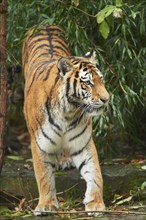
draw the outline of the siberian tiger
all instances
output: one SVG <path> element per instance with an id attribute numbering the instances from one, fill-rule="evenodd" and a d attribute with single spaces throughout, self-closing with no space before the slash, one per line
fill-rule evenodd
<path id="1" fill-rule="evenodd" d="M 22 60 L 25 78 L 25 94 L 24 111 L 27 124 L 31 139 L 32 156 L 33 156 L 35 174 L 39 192 L 39 202 L 34 211 L 34 215 L 44 215 L 49 211 L 58 209 L 59 205 L 56 196 L 54 170 L 58 169 L 61 164 L 63 168 L 71 165 L 75 166 L 85 180 L 87 185 L 84 201 L 86 211 L 92 212 L 104 210 L 105 206 L 103 200 L 103 182 L 98 157 L 92 135 L 92 121 L 91 116 L 96 115 L 100 115 L 107 104 L 109 99 L 109 95 L 104 85 L 102 74 L 96 66 L 95 53 L 90 51 L 83 57 L 71 56 L 65 38 L 61 29 L 57 26 L 50 26 L 48 25 L 36 32 L 32 29 L 30 29 L 23 44 L 22 56 Z M 70 157 L 63 163 L 59 158 L 64 154 Z"/>

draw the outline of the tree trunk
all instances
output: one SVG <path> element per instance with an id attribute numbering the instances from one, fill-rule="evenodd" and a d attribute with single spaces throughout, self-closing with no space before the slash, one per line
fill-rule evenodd
<path id="1" fill-rule="evenodd" d="M 7 0 L 2 0 L 2 2 L 0 5 L 0 75 L 1 73 L 0 78 L 0 172 L 1 172 L 4 159 L 5 149 L 5 131 L 6 123 L 7 105 L 7 75 L 6 56 L 6 16 L 7 4 Z"/>

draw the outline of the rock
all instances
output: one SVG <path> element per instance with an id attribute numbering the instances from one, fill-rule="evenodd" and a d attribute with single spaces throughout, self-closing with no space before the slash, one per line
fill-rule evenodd
<path id="1" fill-rule="evenodd" d="M 129 164 L 127 165 L 118 164 L 114 165 L 103 165 L 102 170 L 104 182 L 104 198 L 106 205 L 110 205 L 113 198 L 115 194 L 121 194 L 128 193 L 129 191 L 140 187 L 143 182 L 146 181 L 146 171 Z M 33 169 L 28 169 L 24 168 L 24 161 L 17 161 L 11 160 L 8 162 L 6 162 L 2 170 L 2 173 L 0 178 L 1 184 L 1 190 L 4 190 L 10 193 L 20 197 L 25 197 L 29 199 L 38 197 L 38 192 Z M 74 196 L 83 197 L 85 191 L 86 185 L 84 181 L 80 176 L 76 169 L 71 169 L 73 170 L 60 172 L 56 173 L 56 184 L 57 192 L 63 192 L 67 194 L 66 190 L 72 188 L 71 192 L 72 192 Z M 146 195 L 143 195 L 143 199 L 146 200 Z"/>

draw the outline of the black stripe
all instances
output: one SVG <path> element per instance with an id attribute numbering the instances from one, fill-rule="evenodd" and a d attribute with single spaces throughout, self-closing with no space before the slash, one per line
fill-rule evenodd
<path id="1" fill-rule="evenodd" d="M 52 39 L 54 43 L 55 42 L 59 44 L 64 48 L 65 48 L 65 49 L 69 54 L 69 49 L 65 42 L 64 41 L 60 41 L 60 39 L 55 40 L 57 39 Z"/>
<path id="2" fill-rule="evenodd" d="M 56 85 L 60 77 L 59 78 L 59 74 L 58 74 L 55 79 L 55 81 L 53 87 L 53 89 Z"/>
<path id="3" fill-rule="evenodd" d="M 61 40 L 65 41 L 65 39 L 64 35 L 60 33 L 56 34 L 53 33 L 53 37 L 56 36 L 58 38 L 63 39 Z"/>
<path id="4" fill-rule="evenodd" d="M 44 68 L 43 71 L 42 69 L 36 77 L 36 81 L 39 77 L 39 76 L 43 74 L 44 72 Z M 35 75 L 35 74 L 34 73 L 34 75 Z"/>
<path id="5" fill-rule="evenodd" d="M 94 181 L 95 185 L 99 188 L 100 188 L 102 187 L 98 184 L 97 183 L 94 178 Z"/>
<path id="6" fill-rule="evenodd" d="M 79 71 L 76 71 L 75 76 L 77 79 L 79 76 Z"/>
<path id="7" fill-rule="evenodd" d="M 35 136 L 35 141 L 40 151 L 41 151 L 46 154 L 47 153 L 43 150 L 41 148 L 36 139 L 36 138 Z"/>
<path id="8" fill-rule="evenodd" d="M 80 89 L 78 89 L 78 98 L 80 98 Z"/>
<path id="9" fill-rule="evenodd" d="M 49 64 L 53 63 L 55 60 L 56 59 L 52 59 L 50 60 L 45 63 L 46 65 Z M 44 72 L 44 68 L 40 73 L 39 71 L 39 75 L 36 77 L 36 81 L 38 79 L 40 75 Z M 48 68 L 47 66 L 45 69 Z M 53 66 L 53 65 L 52 64 L 52 66 Z M 47 71 L 47 73 L 48 73 L 48 72 Z M 43 80 L 44 80 L 44 79 L 43 78 Z"/>
<path id="10" fill-rule="evenodd" d="M 66 133 L 70 131 L 76 127 L 80 122 L 83 117 L 83 113 L 81 116 L 74 121 L 69 125 L 67 130 Z"/>
<path id="11" fill-rule="evenodd" d="M 81 69 L 83 64 L 81 62 L 79 68 L 80 69 Z"/>
<path id="12" fill-rule="evenodd" d="M 45 36 L 47 34 L 42 32 L 42 31 L 40 31 L 36 33 L 32 33 L 34 34 L 30 37 L 34 38 L 40 36 Z"/>
<path id="13" fill-rule="evenodd" d="M 78 100 L 76 98 L 76 100 L 71 97 L 67 97 L 68 102 L 75 106 L 76 107 L 80 107 L 80 103 L 76 101 Z"/>
<path id="14" fill-rule="evenodd" d="M 27 95 L 28 94 L 30 90 L 36 76 L 35 74 L 34 74 L 31 82 L 27 91 Z"/>
<path id="15" fill-rule="evenodd" d="M 34 80 L 34 79 L 38 73 L 39 73 L 39 74 L 36 79 L 38 78 L 40 74 L 44 72 L 44 69 L 47 64 L 48 66 L 48 61 L 38 62 L 34 61 L 36 62 L 33 62 L 27 72 L 31 73 L 30 74 L 31 77 L 33 74 L 33 79 L 30 84 L 32 84 Z M 42 72 L 39 71 L 43 66 L 43 70 L 40 71 Z"/>
<path id="16" fill-rule="evenodd" d="M 54 168 L 56 167 L 55 164 L 48 161 L 44 161 L 44 163 L 48 165 L 49 163 L 50 167 L 51 165 L 53 169 Z"/>
<path id="17" fill-rule="evenodd" d="M 83 152 L 87 145 L 87 143 L 82 149 L 72 154 L 71 153 L 71 157 L 76 156 L 80 155 L 79 154 Z"/>
<path id="18" fill-rule="evenodd" d="M 53 34 L 52 37 L 52 41 L 55 42 L 62 43 L 60 44 L 64 47 L 65 45 L 65 47 L 69 52 L 69 49 L 68 44 L 65 38 L 66 37 L 62 35 L 61 37 L 60 34 L 55 35 L 57 34 Z"/>
<path id="19" fill-rule="evenodd" d="M 72 141 L 82 135 L 86 130 L 88 126 L 87 124 L 82 131 L 80 133 L 69 139 L 69 141 Z"/>
<path id="20" fill-rule="evenodd" d="M 33 133 L 36 145 L 38 146 L 39 150 L 46 154 L 47 153 L 43 150 L 41 148 L 36 139 L 35 134 L 35 133 L 32 127 L 30 127 Z"/>
<path id="21" fill-rule="evenodd" d="M 68 51 L 65 50 L 65 49 L 62 47 L 61 46 L 54 46 L 53 49 L 55 52 L 59 52 L 60 53 L 62 50 L 66 55 L 69 55 Z M 59 49 L 57 51 L 55 49 Z M 58 51 L 59 50 L 59 51 Z"/>
<path id="22" fill-rule="evenodd" d="M 45 47 L 49 48 L 49 44 L 42 44 L 38 46 L 34 49 L 33 53 L 39 50 L 40 48 Z"/>
<path id="23" fill-rule="evenodd" d="M 33 62 L 34 64 L 37 60 L 37 59 L 41 57 L 49 59 L 48 58 L 48 53 L 46 52 L 41 53 L 41 50 L 39 53 L 37 57 L 35 57 L 34 61 L 33 59 L 37 52 L 38 54 L 38 51 L 37 51 L 33 54 L 31 54 L 31 58 L 29 58 L 29 63 Z M 33 61 L 32 62 L 32 60 L 33 60 Z M 48 60 L 48 62 L 49 62 L 49 61 Z"/>
<path id="24" fill-rule="evenodd" d="M 73 96 L 77 97 L 76 96 L 76 92 L 77 80 L 75 78 L 73 84 L 74 92 Z"/>
<path id="25" fill-rule="evenodd" d="M 53 145 L 57 145 L 56 144 L 44 131 L 41 125 L 41 124 L 38 119 L 36 119 L 40 127 L 41 131 L 45 138 L 47 138 Z"/>
<path id="26" fill-rule="evenodd" d="M 53 145 L 56 145 L 56 143 L 46 134 L 42 128 L 43 127 L 40 127 L 43 135 L 44 135 L 44 137 L 48 139 Z"/>
<path id="27" fill-rule="evenodd" d="M 70 78 L 67 78 L 66 89 L 66 95 L 68 98 L 68 94 L 70 87 Z"/>
<path id="28" fill-rule="evenodd" d="M 50 123 L 60 131 L 62 131 L 62 130 L 58 124 L 56 124 L 51 116 L 51 114 L 49 110 L 48 103 L 48 99 L 45 104 L 45 105 L 47 112 L 49 118 L 48 118 Z"/>
<path id="29" fill-rule="evenodd" d="M 53 89 L 55 86 L 59 78 L 58 74 L 55 79 L 54 86 L 53 84 L 50 94 L 50 98 L 53 90 Z M 61 137 L 61 134 L 53 128 L 52 129 L 55 133 L 56 134 L 60 137 Z M 46 94 L 47 94 L 47 93 L 46 92 Z"/>
<path id="30" fill-rule="evenodd" d="M 82 168 L 85 164 L 86 166 L 86 158 L 80 165 L 78 169 L 80 172 Z"/>
<path id="31" fill-rule="evenodd" d="M 42 34 L 39 36 L 43 36 L 40 38 L 35 39 L 35 38 L 34 36 L 34 41 L 31 43 L 35 42 L 33 43 L 38 43 L 36 42 L 47 40 L 48 42 L 48 38 L 47 34 L 43 35 Z"/>
<path id="32" fill-rule="evenodd" d="M 57 31 L 61 33 L 64 31 L 59 28 L 60 27 L 54 26 L 55 27 L 52 26 L 50 27 L 49 28 L 48 26 L 47 31 L 49 30 L 50 32 Z"/>
<path id="33" fill-rule="evenodd" d="M 45 32 L 45 34 L 41 32 L 37 32 L 39 33 L 32 33 L 29 37 L 27 41 L 28 45 L 29 44 L 33 43 L 30 41 L 34 41 L 35 38 L 38 38 L 38 36 L 45 36 L 46 34 Z"/>
<path id="34" fill-rule="evenodd" d="M 55 65 L 52 65 L 47 72 L 47 73 L 44 79 L 42 80 L 46 81 L 48 78 L 51 71 L 54 66 Z"/>
<path id="35" fill-rule="evenodd" d="M 71 158 L 73 156 L 77 156 L 84 151 L 84 150 L 87 146 L 91 139 L 91 136 L 90 136 L 87 142 L 83 148 L 78 151 L 71 154 Z"/>
<path id="36" fill-rule="evenodd" d="M 38 66 L 34 73 L 33 77 L 29 86 L 29 88 L 27 92 L 28 94 L 30 90 L 33 83 L 35 79 L 35 77 L 37 80 L 40 75 L 41 74 L 44 72 L 44 67 L 43 69 L 40 73 L 39 71 L 39 75 L 36 77 L 37 71 L 42 67 L 44 66 L 45 68 L 46 62 L 44 62 L 39 66 Z M 36 64 L 39 65 L 39 63 Z M 33 64 L 32 67 L 33 69 Z M 29 72 L 31 72 L 30 70 Z M 47 63 L 48 65 L 48 62 Z"/>
<path id="37" fill-rule="evenodd" d="M 51 54 L 51 59 L 52 57 L 57 56 L 57 58 L 54 58 L 58 60 L 59 60 L 61 56 L 60 54 L 55 51 L 53 51 L 53 56 Z"/>
<path id="38" fill-rule="evenodd" d="M 39 72 L 41 68 L 43 67 L 43 72 L 45 67 L 48 63 L 49 62 L 44 62 L 40 61 L 42 62 L 35 62 L 34 65 L 32 63 L 31 67 L 33 67 L 29 70 L 30 74 L 31 72 L 35 72 L 34 73 L 35 76 L 36 74 L 38 73 L 36 72 L 41 73 Z"/>
<path id="39" fill-rule="evenodd" d="M 61 134 L 53 128 L 52 129 L 55 133 L 56 134 L 60 137 L 61 137 Z M 55 81 L 57 81 L 57 78 L 59 77 L 56 77 Z M 47 94 L 47 93 L 46 92 L 46 94 Z M 45 103 L 45 105 L 46 105 L 46 104 Z"/>
<path id="40" fill-rule="evenodd" d="M 90 171 L 86 171 L 85 170 L 84 175 L 90 173 Z"/>
<path id="41" fill-rule="evenodd" d="M 34 37 L 32 40 L 33 41 L 28 43 L 28 48 L 29 50 L 33 48 L 31 47 L 34 47 L 37 43 L 38 42 L 42 41 L 42 44 L 44 40 L 47 40 L 48 42 L 48 37 L 46 36 L 44 37 L 43 35 L 42 38 L 35 39 Z"/>
<path id="42" fill-rule="evenodd" d="M 36 139 L 35 134 L 35 133 L 32 127 L 29 128 L 31 129 L 34 136 L 35 142 L 39 149 L 41 151 L 46 154 L 46 152 L 40 148 L 40 147 Z"/>
<path id="43" fill-rule="evenodd" d="M 52 39 L 52 35 L 50 31 L 50 30 L 49 26 L 48 28 L 46 28 L 48 35 L 49 44 L 50 48 L 49 52 L 51 55 L 52 58 L 53 54 L 53 48 Z"/>
<path id="44" fill-rule="evenodd" d="M 38 50 L 33 50 L 33 48 L 31 50 L 28 50 L 28 55 L 29 55 L 29 62 L 31 62 L 31 60 L 36 56 L 36 58 L 39 56 L 40 57 L 40 56 L 47 56 L 48 57 L 48 49 L 47 48 L 45 50 L 39 50 L 39 51 Z M 37 56 L 36 55 L 37 55 Z"/>
<path id="45" fill-rule="evenodd" d="M 75 59 L 73 62 L 74 65 L 78 64 L 79 62 L 80 61 Z"/>
<path id="46" fill-rule="evenodd" d="M 53 91 L 56 86 L 57 83 L 60 77 L 58 72 L 56 75 L 56 77 L 54 83 L 52 86 L 50 93 L 50 95 L 48 96 L 52 97 L 52 95 Z"/>
<path id="47" fill-rule="evenodd" d="M 53 62 L 55 61 L 55 59 L 51 59 L 48 61 L 43 62 L 41 61 L 42 64 L 40 65 L 40 63 L 36 63 L 36 60 L 34 64 L 35 66 L 32 65 L 30 71 L 29 69 L 30 74 L 32 72 L 35 67 L 36 69 L 36 65 L 39 65 L 41 66 L 38 66 L 34 73 L 33 72 L 34 76 L 33 74 L 33 80 L 31 82 L 28 92 L 29 92 L 35 78 L 36 77 L 36 79 L 37 80 L 39 76 L 43 73 L 46 67 L 46 65 L 48 65 Z M 36 73 L 44 64 L 44 66 L 43 70 L 40 70 L 42 71 L 38 73 L 40 74 L 36 76 L 36 75 Z"/>
<path id="48" fill-rule="evenodd" d="M 54 129 L 53 130 L 60 138 L 61 136 L 59 132 L 58 132 Z"/>
<path id="49" fill-rule="evenodd" d="M 87 164 L 92 157 L 91 157 L 89 158 L 87 159 L 89 160 L 86 159 L 81 163 L 78 169 L 79 169 L 80 172 L 84 165 L 85 166 Z"/>
<path id="50" fill-rule="evenodd" d="M 83 67 L 86 67 L 86 65 L 90 65 L 92 63 L 88 62 L 84 61 L 83 63 L 82 61 Z"/>

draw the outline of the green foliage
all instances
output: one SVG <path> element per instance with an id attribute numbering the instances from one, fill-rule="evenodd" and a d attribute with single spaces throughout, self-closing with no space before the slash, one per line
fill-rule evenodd
<path id="1" fill-rule="evenodd" d="M 8 59 L 9 65 L 16 65 L 21 63 L 21 44 L 26 32 L 29 27 L 43 23 L 47 23 L 60 25 L 65 31 L 66 36 L 73 55 L 83 55 L 92 48 L 96 50 L 99 66 L 105 77 L 106 82 L 106 86 L 111 95 L 110 103 L 110 107 L 107 115 L 102 115 L 99 122 L 95 119 L 94 128 L 95 140 L 103 146 L 105 143 L 105 135 L 108 148 L 111 149 L 112 137 L 119 133 L 121 139 L 127 137 L 135 143 L 144 144 L 146 129 L 145 115 L 146 89 L 146 42 L 145 38 L 146 28 L 146 3 L 144 0 L 140 1 L 104 0 L 92 0 L 89 2 L 82 0 L 23 0 L 8 0 L 8 14 L 7 18 L 8 26 L 7 34 L 8 46 Z M 106 150 L 101 147 L 104 156 Z"/>
<path id="2" fill-rule="evenodd" d="M 30 213 L 25 213 L 27 212 L 20 210 L 22 211 L 11 210 L 6 206 L 0 206 L 0 215 L 3 220 L 5 216 L 5 218 L 6 220 L 17 219 L 21 217 L 21 218 L 25 218 L 30 217 L 33 215 Z"/>

